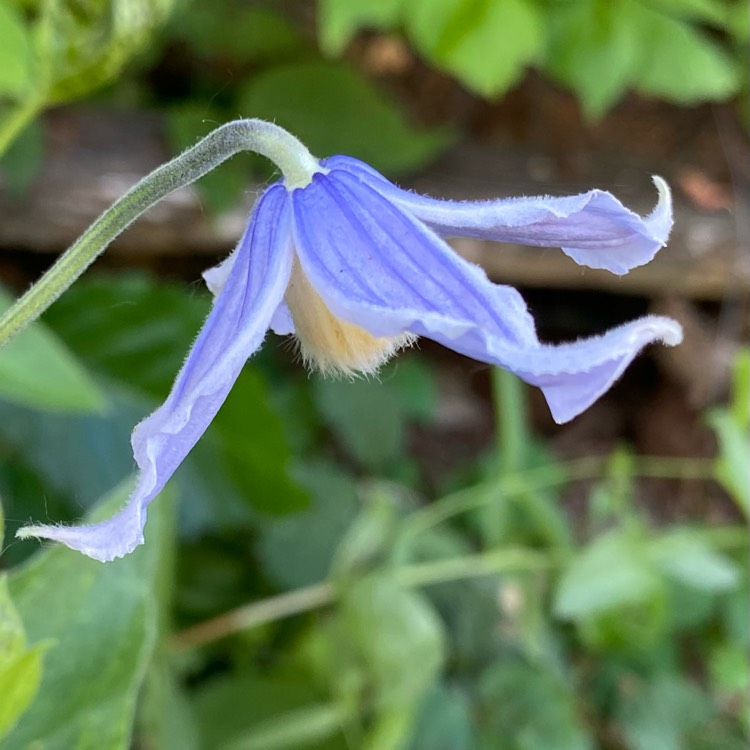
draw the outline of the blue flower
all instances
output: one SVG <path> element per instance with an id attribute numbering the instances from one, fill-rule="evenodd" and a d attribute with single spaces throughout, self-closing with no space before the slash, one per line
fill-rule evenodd
<path id="1" fill-rule="evenodd" d="M 142 542 L 146 509 L 203 434 L 227 396 L 247 359 L 260 347 L 268 330 L 297 336 L 306 363 L 325 372 L 370 373 L 397 351 L 423 335 L 469 357 L 505 368 L 543 391 L 555 420 L 562 424 L 583 411 L 606 391 L 645 345 L 657 341 L 676 346 L 683 336 L 679 324 L 668 318 L 648 316 L 613 329 L 602 335 L 561 345 L 540 344 L 527 308 L 517 290 L 490 282 L 483 270 L 458 256 L 441 237 L 462 235 L 529 245 L 561 247 L 576 263 L 621 274 L 652 259 L 666 241 L 672 226 L 670 192 L 663 180 L 654 177 L 660 201 L 648 217 L 640 218 L 607 192 L 596 190 L 569 197 L 540 197 L 471 202 L 437 200 L 399 189 L 370 167 L 352 158 L 338 156 L 322 161 L 308 184 L 288 189 L 282 181 L 270 185 L 260 197 L 237 248 L 224 263 L 204 274 L 216 301 L 165 403 L 135 427 L 131 440 L 139 472 L 136 487 L 125 507 L 110 520 L 90 526 L 34 526 L 23 529 L 20 535 L 52 538 L 103 562 L 127 554 Z"/>

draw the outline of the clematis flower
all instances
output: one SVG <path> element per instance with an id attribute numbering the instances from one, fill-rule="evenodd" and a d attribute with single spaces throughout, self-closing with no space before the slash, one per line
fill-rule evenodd
<path id="1" fill-rule="evenodd" d="M 318 163 L 305 184 L 274 183 L 259 197 L 238 247 L 221 265 L 204 273 L 215 303 L 164 404 L 135 427 L 131 443 L 140 472 L 135 489 L 125 507 L 111 519 L 91 526 L 31 526 L 20 534 L 57 540 L 103 562 L 127 554 L 142 542 L 147 508 L 210 424 L 249 357 L 260 347 L 269 329 L 279 334 L 295 334 L 307 365 L 329 373 L 372 373 L 395 352 L 423 335 L 469 357 L 505 368 L 543 391 L 554 419 L 561 424 L 581 413 L 607 390 L 644 346 L 657 341 L 676 346 L 683 336 L 679 325 L 671 319 L 649 315 L 594 337 L 560 345 L 542 344 L 522 297 L 515 289 L 491 282 L 482 269 L 458 256 L 442 238 L 461 235 L 535 246 L 559 247 L 577 263 L 621 274 L 652 259 L 666 241 L 672 226 L 671 196 L 665 181 L 654 177 L 659 201 L 651 214 L 642 219 L 605 191 L 595 190 L 568 197 L 534 197 L 475 202 L 438 200 L 400 189 L 370 167 L 355 159 L 338 155 Z"/>

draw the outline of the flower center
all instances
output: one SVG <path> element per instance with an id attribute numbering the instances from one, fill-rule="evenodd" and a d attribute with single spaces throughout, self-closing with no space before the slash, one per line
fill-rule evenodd
<path id="1" fill-rule="evenodd" d="M 285 299 L 294 320 L 296 334 L 305 364 L 318 369 L 325 374 L 338 374 L 373 373 L 399 349 L 412 344 L 416 337 L 408 333 L 395 337 L 376 337 L 360 327 L 336 317 L 315 289 L 301 267 L 299 261 L 295 260 Z"/>

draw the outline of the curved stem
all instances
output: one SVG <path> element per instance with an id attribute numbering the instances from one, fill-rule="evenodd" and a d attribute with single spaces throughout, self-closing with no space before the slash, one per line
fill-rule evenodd
<path id="1" fill-rule="evenodd" d="M 336 591 L 331 583 L 320 583 L 239 607 L 216 617 L 199 623 L 176 634 L 172 641 L 173 647 L 179 650 L 201 646 L 237 632 L 325 606 L 334 602 L 336 597 Z"/>
<path id="2" fill-rule="evenodd" d="M 172 640 L 172 646 L 178 650 L 198 647 L 240 631 L 333 604 L 338 598 L 340 591 L 330 582 L 323 582 L 237 608 L 177 633 Z M 544 554 L 524 548 L 510 548 L 406 566 L 396 571 L 397 580 L 405 587 L 418 587 L 494 573 L 522 570 L 539 570 L 551 567 L 556 563 Z"/>
<path id="3" fill-rule="evenodd" d="M 173 647 L 180 650 L 198 647 L 240 631 L 330 605 L 336 602 L 339 592 L 331 582 L 323 582 L 240 607 L 177 633 L 172 640 Z M 510 547 L 404 566 L 396 571 L 397 580 L 405 587 L 418 587 L 494 573 L 517 571 L 538 571 L 558 568 L 566 558 L 566 550 L 553 548 L 542 551 L 521 547 Z M 509 493 L 538 489 L 603 476 L 606 463 L 601 457 L 587 457 L 560 465 L 565 471 L 544 472 L 548 467 L 512 475 L 515 485 L 506 485 Z M 419 533 L 458 514 L 495 500 L 498 488 L 495 484 L 493 493 L 460 492 L 411 515 L 408 534 Z M 656 457 L 640 457 L 635 461 L 634 476 L 699 480 L 710 480 L 713 476 L 713 460 L 691 460 Z M 718 549 L 740 548 L 746 544 L 745 528 L 730 526 L 704 530 L 704 538 Z"/>
<path id="4" fill-rule="evenodd" d="M 506 475 L 497 480 L 492 480 L 456 492 L 412 513 L 406 524 L 406 534 L 410 536 L 421 533 L 453 517 L 499 501 L 505 501 L 521 493 L 562 486 L 579 481 L 594 480 L 607 476 L 607 458 L 603 456 L 588 456 L 563 462 L 550 464 Z M 684 480 L 711 481 L 715 479 L 715 461 L 711 459 L 691 459 L 651 456 L 634 457 L 632 475 L 637 478 L 658 478 Z"/>
<path id="5" fill-rule="evenodd" d="M 0 348 L 42 313 L 73 283 L 119 234 L 149 208 L 170 193 L 193 182 L 239 151 L 248 150 L 257 152 L 273 161 L 282 170 L 287 188 L 291 190 L 309 184 L 314 174 L 321 170 L 317 161 L 297 139 L 276 125 L 258 119 L 245 119 L 230 122 L 216 129 L 192 147 L 143 178 L 99 217 L 57 261 L 0 319 Z"/>
<path id="6" fill-rule="evenodd" d="M 241 631 L 334 604 L 340 595 L 338 590 L 331 582 L 322 582 L 240 607 L 176 633 L 170 643 L 175 650 L 185 650 L 202 646 Z M 522 547 L 512 547 L 405 566 L 396 571 L 397 580 L 405 587 L 419 587 L 484 575 L 520 571 L 541 571 L 559 568 L 564 560 L 564 551 L 551 549 L 544 552 Z M 746 531 L 743 527 L 726 526 L 704 530 L 703 536 L 713 547 L 723 550 L 742 549 L 746 544 Z"/>

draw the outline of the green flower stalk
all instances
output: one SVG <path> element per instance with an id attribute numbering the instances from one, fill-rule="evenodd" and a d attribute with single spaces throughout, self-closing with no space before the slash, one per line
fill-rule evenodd
<path id="1" fill-rule="evenodd" d="M 0 319 L 0 348 L 7 343 L 44 312 L 81 275 L 118 235 L 147 210 L 173 191 L 192 183 L 238 152 L 248 150 L 266 156 L 278 166 L 289 189 L 306 186 L 321 166 L 300 141 L 283 129 L 271 123 L 257 119 L 244 119 L 230 122 L 216 129 L 192 147 L 143 178 L 98 218 L 58 260 Z"/>

